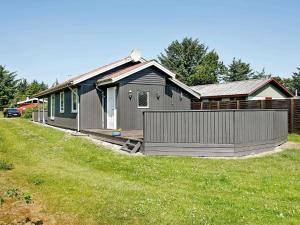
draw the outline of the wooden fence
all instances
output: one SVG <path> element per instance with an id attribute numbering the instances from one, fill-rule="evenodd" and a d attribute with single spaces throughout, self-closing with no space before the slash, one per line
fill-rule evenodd
<path id="1" fill-rule="evenodd" d="M 238 156 L 261 152 L 269 150 L 287 140 L 288 128 L 287 124 L 288 116 L 287 110 L 271 110 L 267 109 L 249 110 L 199 110 L 177 111 L 144 111 L 144 129 L 143 150 L 145 154 L 154 155 L 178 155 L 201 156 Z"/>
<path id="2" fill-rule="evenodd" d="M 201 102 L 192 102 L 192 110 L 206 110 L 227 109 L 288 109 L 288 125 L 289 133 L 300 133 L 300 99 L 283 99 L 281 100 L 251 100 L 223 101 Z"/>

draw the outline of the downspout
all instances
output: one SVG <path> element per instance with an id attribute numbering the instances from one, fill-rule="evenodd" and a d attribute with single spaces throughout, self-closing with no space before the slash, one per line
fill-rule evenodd
<path id="1" fill-rule="evenodd" d="M 76 95 L 77 99 L 77 132 L 81 131 L 80 130 L 80 102 L 78 92 L 76 93 L 68 84 L 67 86 L 71 91 L 72 93 Z M 72 99 L 72 96 L 71 97 Z"/>
<path id="2" fill-rule="evenodd" d="M 104 103 L 105 105 L 104 100 L 104 91 L 102 89 L 98 88 L 97 84 L 95 84 L 96 90 L 97 90 L 101 93 L 102 103 L 102 129 L 104 129 Z"/>

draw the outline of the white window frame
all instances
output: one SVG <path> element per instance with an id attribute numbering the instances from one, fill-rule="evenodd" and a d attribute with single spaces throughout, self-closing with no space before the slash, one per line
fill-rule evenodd
<path id="1" fill-rule="evenodd" d="M 73 90 L 72 88 L 71 95 L 71 112 L 73 113 L 77 113 L 78 111 L 78 90 L 79 89 L 75 88 Z M 74 92 L 77 94 L 75 94 L 76 98 L 76 101 L 77 99 L 76 104 L 76 109 L 73 108 L 74 104 L 73 105 L 74 98 L 73 100 Z"/>
<path id="2" fill-rule="evenodd" d="M 144 109 L 149 108 L 150 104 L 150 103 L 149 99 L 150 101 L 149 95 L 150 97 L 150 92 L 148 91 L 137 91 L 137 108 L 139 108 L 143 109 L 144 107 Z M 147 106 L 139 106 L 139 93 L 141 92 L 146 92 L 147 94 Z"/>
<path id="3" fill-rule="evenodd" d="M 64 113 L 65 104 L 64 97 L 64 91 L 60 92 L 60 106 L 59 104 L 60 109 L 60 113 Z"/>
<path id="4" fill-rule="evenodd" d="M 53 120 L 55 119 L 55 94 L 52 94 L 50 97 L 50 101 L 51 99 L 50 104 L 50 119 Z"/>

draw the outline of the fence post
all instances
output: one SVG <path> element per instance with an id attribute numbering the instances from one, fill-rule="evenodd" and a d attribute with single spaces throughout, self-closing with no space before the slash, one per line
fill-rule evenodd
<path id="1" fill-rule="evenodd" d="M 264 109 L 265 108 L 264 105 L 264 100 L 260 100 L 260 109 Z"/>
<path id="2" fill-rule="evenodd" d="M 201 102 L 200 104 L 200 108 L 202 111 L 203 107 L 203 102 Z"/>
<path id="3" fill-rule="evenodd" d="M 239 109 L 240 109 L 240 101 L 238 99 L 236 102 L 236 108 Z"/>
<path id="4" fill-rule="evenodd" d="M 293 98 L 291 98 L 290 107 L 290 118 L 291 132 L 292 134 L 294 131 L 294 117 L 295 107 L 295 103 Z"/>

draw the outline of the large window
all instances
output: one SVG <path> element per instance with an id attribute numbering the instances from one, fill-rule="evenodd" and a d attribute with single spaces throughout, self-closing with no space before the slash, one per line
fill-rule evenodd
<path id="1" fill-rule="evenodd" d="M 78 91 L 77 89 L 73 89 L 72 93 L 71 104 L 71 109 L 72 113 L 77 113 L 78 97 Z"/>
<path id="2" fill-rule="evenodd" d="M 149 92 L 145 91 L 138 91 L 137 96 L 138 108 L 149 108 Z"/>
<path id="3" fill-rule="evenodd" d="M 50 104 L 51 102 L 50 109 L 50 119 L 53 120 L 55 119 L 55 94 L 52 94 L 51 96 L 51 100 Z"/>
<path id="4" fill-rule="evenodd" d="M 60 113 L 64 113 L 64 92 L 60 92 Z"/>

